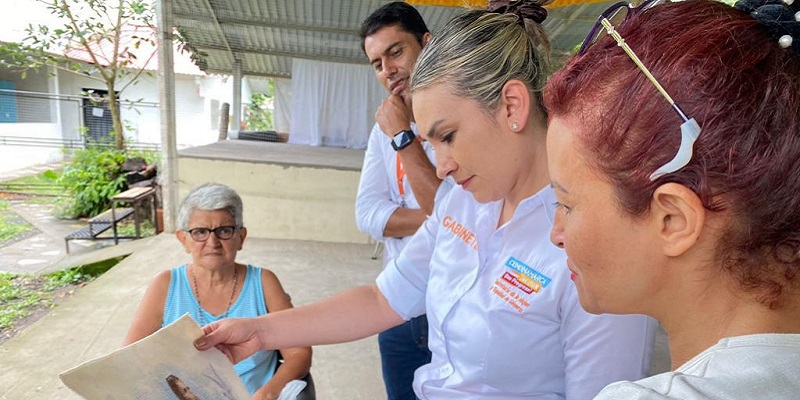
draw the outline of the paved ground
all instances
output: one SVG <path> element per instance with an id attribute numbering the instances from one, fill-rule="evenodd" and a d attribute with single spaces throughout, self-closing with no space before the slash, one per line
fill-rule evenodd
<path id="1" fill-rule="evenodd" d="M 79 399 L 60 383 L 58 374 L 83 362 L 118 349 L 134 312 L 150 280 L 158 271 L 189 261 L 173 235 L 164 235 L 126 242 L 116 246 L 94 242 L 70 242 L 71 255 L 65 254 L 63 237 L 83 224 L 53 218 L 46 205 L 30 205 L 14 202 L 12 208 L 40 232 L 0 250 L 0 271 L 39 273 L 62 269 L 128 254 L 126 259 L 14 337 L 0 346 L 0 400 L 39 399 Z M 373 246 L 297 241 L 284 241 L 249 238 L 238 260 L 272 269 L 277 274 L 297 305 L 307 304 L 354 286 L 373 282 L 380 270 L 380 262 L 371 260 Z M 338 399 L 372 400 L 385 398 L 381 377 L 377 341 L 374 337 L 348 344 L 315 347 L 312 370 L 319 400 Z M 36 173 L 40 167 L 20 173 Z M 0 180 L 10 179 L 8 175 L 0 174 Z"/>
<path id="2" fill-rule="evenodd" d="M 33 399 L 78 399 L 58 381 L 58 374 L 82 362 L 108 353 L 118 348 L 127 330 L 134 312 L 148 283 L 158 271 L 188 261 L 188 257 L 180 248 L 173 236 L 161 235 L 102 249 L 92 254 L 96 258 L 108 258 L 120 252 L 133 252 L 130 256 L 93 282 L 78 291 L 75 295 L 0 347 L 0 400 Z M 370 259 L 372 246 L 258 239 L 249 239 L 239 259 L 269 268 L 276 272 L 297 305 L 307 304 L 356 285 L 372 282 L 380 269 L 379 263 Z M 374 400 L 384 396 L 376 341 L 374 337 L 348 344 L 315 347 L 312 371 L 316 384 L 319 399 L 351 399 Z M 87 253 L 80 256 L 86 261 L 91 257 Z"/>

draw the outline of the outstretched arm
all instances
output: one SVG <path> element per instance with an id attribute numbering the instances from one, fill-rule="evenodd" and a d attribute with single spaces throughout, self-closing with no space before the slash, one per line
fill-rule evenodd
<path id="1" fill-rule="evenodd" d="M 307 347 L 280 348 L 279 350 L 284 361 L 276 371 L 272 378 L 254 394 L 254 400 L 273 400 L 278 398 L 285 385 L 291 381 L 302 379 L 308 374 L 311 365 L 312 349 Z M 278 278 L 272 271 L 261 269 L 261 279 L 265 302 L 269 313 L 290 309 L 293 307 L 289 296 L 283 288 Z"/>
<path id="2" fill-rule="evenodd" d="M 234 364 L 260 350 L 349 342 L 375 334 L 402 323 L 403 319 L 392 309 L 375 284 L 352 289 L 317 303 L 255 318 L 241 319 L 227 319 L 213 323 L 204 327 L 205 336 L 195 341 L 195 346 L 202 351 L 217 346 Z"/>

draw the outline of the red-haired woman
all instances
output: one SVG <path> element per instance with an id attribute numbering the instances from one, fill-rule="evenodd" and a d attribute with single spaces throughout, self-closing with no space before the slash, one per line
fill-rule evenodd
<path id="1" fill-rule="evenodd" d="M 560 208 L 551 235 L 552 241 L 566 250 L 582 306 L 591 313 L 645 314 L 658 318 L 669 334 L 673 371 L 642 380 L 608 385 L 597 398 L 606 399 L 800 399 L 800 87 L 800 2 L 766 0 L 737 3 L 736 9 L 717 2 L 700 0 L 631 7 L 622 4 L 604 13 L 579 53 L 548 82 L 545 98 L 550 120 L 547 142 L 551 179 Z"/>

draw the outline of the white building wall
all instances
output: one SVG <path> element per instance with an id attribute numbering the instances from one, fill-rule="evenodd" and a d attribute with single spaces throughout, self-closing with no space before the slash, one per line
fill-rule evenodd
<path id="1" fill-rule="evenodd" d="M 218 112 L 212 112 L 211 108 L 212 104 L 219 104 L 224 101 L 229 102 L 232 96 L 231 78 L 216 76 L 205 77 L 186 75 L 175 75 L 177 145 L 182 148 L 207 144 L 217 140 L 218 136 Z M 158 82 L 155 76 L 141 75 L 135 85 L 128 86 L 121 95 L 121 117 L 126 128 L 126 138 L 137 142 L 148 143 L 161 143 L 158 103 Z M 79 96 L 85 88 L 106 90 L 100 82 L 76 75 L 61 73 L 58 88 L 62 94 Z M 80 114 L 74 112 L 68 115 L 63 112 L 65 125 L 76 126 Z M 250 88 L 243 84 L 243 98 L 250 98 Z M 133 105 L 126 105 L 126 101 L 138 102 Z M 124 87 L 124 81 L 116 87 Z"/>

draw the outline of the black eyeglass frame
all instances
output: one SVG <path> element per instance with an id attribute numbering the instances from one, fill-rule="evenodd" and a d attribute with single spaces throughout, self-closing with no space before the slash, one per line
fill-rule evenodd
<path id="1" fill-rule="evenodd" d="M 236 231 L 237 231 L 241 228 L 237 226 L 220 226 L 214 229 L 206 228 L 197 228 L 182 230 L 188 233 L 194 242 L 203 242 L 207 241 L 210 236 L 212 232 L 220 240 L 228 240 L 232 238 Z M 222 232 L 227 232 L 227 230 L 230 230 L 230 234 L 224 233 Z"/>
<path id="2" fill-rule="evenodd" d="M 650 175 L 650 180 L 652 181 L 668 173 L 674 172 L 682 168 L 691 160 L 694 143 L 701 132 L 701 128 L 694 118 L 690 118 L 672 98 L 616 30 L 611 20 L 622 8 L 626 8 L 627 12 L 622 20 L 618 22 L 616 26 L 621 26 L 634 13 L 642 12 L 664 2 L 664 0 L 648 0 L 636 7 L 626 2 L 619 2 L 612 5 L 599 16 L 597 21 L 584 40 L 578 53 L 579 56 L 583 55 L 590 47 L 600 39 L 601 29 L 605 29 L 607 34 L 611 36 L 667 101 L 683 121 L 680 127 L 682 135 L 680 147 L 674 158 L 659 168 Z"/>

